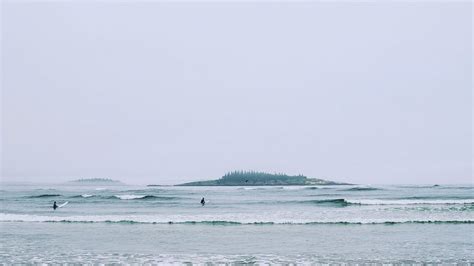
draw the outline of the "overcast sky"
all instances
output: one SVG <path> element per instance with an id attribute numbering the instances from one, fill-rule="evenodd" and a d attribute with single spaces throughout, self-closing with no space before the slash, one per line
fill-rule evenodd
<path id="1" fill-rule="evenodd" d="M 262 3 L 162 2 L 85 2 L 76 1 L 28 2 L 2 1 L 2 181 L 62 181 L 82 177 L 108 177 L 139 184 L 154 183 L 168 184 L 201 179 L 218 178 L 228 171 L 240 169 L 279 172 L 358 183 L 472 183 L 472 2 L 338 2 Z"/>

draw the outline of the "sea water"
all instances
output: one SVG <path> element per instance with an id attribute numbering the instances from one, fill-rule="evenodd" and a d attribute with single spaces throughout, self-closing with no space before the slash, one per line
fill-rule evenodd
<path id="1" fill-rule="evenodd" d="M 23 185 L 3 184 L 1 188 L 0 229 L 0 263 L 164 263 L 234 263 L 238 264 L 287 263 L 305 264 L 318 263 L 382 263 L 419 264 L 423 263 L 464 264 L 474 263 L 474 187 L 470 185 L 428 186 L 323 186 L 217 187 L 74 186 L 70 185 Z M 65 207 L 52 210 L 54 200 L 59 204 L 70 202 Z M 205 206 L 201 206 L 200 201 L 203 196 L 206 200 Z"/>

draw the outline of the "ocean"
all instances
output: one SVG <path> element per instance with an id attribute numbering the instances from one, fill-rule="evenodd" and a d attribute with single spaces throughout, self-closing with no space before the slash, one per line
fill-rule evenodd
<path id="1" fill-rule="evenodd" d="M 183 187 L 163 186 L 159 187 L 129 186 L 26 185 L 2 184 L 0 200 L 0 262 L 4 264 L 25 263 L 96 263 L 179 264 L 187 263 L 202 264 L 329 264 L 333 263 L 350 264 L 474 264 L 474 186 L 468 185 L 331 186 L 213 187 Z M 51 209 L 54 201 L 68 204 L 56 210 Z M 207 202 L 201 207 L 200 201 L 203 196 Z"/>

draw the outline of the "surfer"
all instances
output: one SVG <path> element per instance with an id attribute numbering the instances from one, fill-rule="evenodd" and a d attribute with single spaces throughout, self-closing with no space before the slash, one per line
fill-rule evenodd
<path id="1" fill-rule="evenodd" d="M 56 201 L 54 201 L 53 208 L 55 211 L 58 207 Z"/>
<path id="2" fill-rule="evenodd" d="M 200 202 L 202 205 L 203 207 L 205 205 L 205 201 L 204 197 L 203 197 Z"/>

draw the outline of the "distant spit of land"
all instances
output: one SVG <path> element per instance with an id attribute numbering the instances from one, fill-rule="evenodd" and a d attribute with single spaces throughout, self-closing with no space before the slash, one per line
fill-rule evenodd
<path id="1" fill-rule="evenodd" d="M 201 181 L 192 182 L 176 185 L 179 186 L 267 186 L 298 185 L 302 186 L 311 185 L 349 185 L 351 184 L 337 182 L 321 179 L 313 178 L 309 178 L 303 175 L 296 175 L 292 176 L 280 173 L 276 174 L 252 171 L 234 171 L 226 174 L 219 179 L 215 180 Z"/>
<path id="2" fill-rule="evenodd" d="M 83 185 L 87 185 L 91 184 L 96 185 L 98 184 L 103 185 L 122 185 L 124 184 L 120 181 L 107 178 L 84 178 L 80 179 L 74 180 L 67 182 L 71 184 Z"/>

